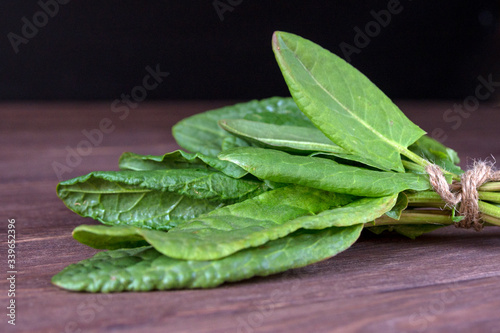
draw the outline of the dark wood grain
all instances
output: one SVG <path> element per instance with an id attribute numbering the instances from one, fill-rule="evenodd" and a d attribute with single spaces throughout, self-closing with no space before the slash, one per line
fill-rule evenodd
<path id="1" fill-rule="evenodd" d="M 52 167 L 53 162 L 65 163 L 66 147 L 75 148 L 84 137 L 81 131 L 96 128 L 103 117 L 110 118 L 115 127 L 92 152 L 62 177 L 67 179 L 95 170 L 116 170 L 118 157 L 125 151 L 149 154 L 160 154 L 177 148 L 170 132 L 171 126 L 183 117 L 230 103 L 226 102 L 144 104 L 135 109 L 123 120 L 111 112 L 109 104 L 0 104 L 0 182 L 2 261 L 5 276 L 7 218 L 16 218 L 18 272 L 16 290 L 17 318 L 15 328 L 7 324 L 5 307 L 8 301 L 6 278 L 0 282 L 1 332 L 326 332 L 436 332 L 500 332 L 500 229 L 488 228 L 481 233 L 447 228 L 414 240 L 392 235 L 377 236 L 366 234 L 350 249 L 331 259 L 303 268 L 265 278 L 256 278 L 207 290 L 187 290 L 143 293 L 91 294 L 68 292 L 51 285 L 50 278 L 68 264 L 90 257 L 97 251 L 75 242 L 71 236 L 72 229 L 79 224 L 94 223 L 69 211 L 56 196 L 55 189 L 58 179 Z M 400 104 L 407 115 L 428 132 L 441 127 L 447 136 L 445 143 L 459 151 L 464 166 L 474 158 L 500 158 L 499 109 L 485 106 L 474 112 L 455 130 L 443 118 L 444 111 L 453 106 L 452 102 L 405 102 Z"/>

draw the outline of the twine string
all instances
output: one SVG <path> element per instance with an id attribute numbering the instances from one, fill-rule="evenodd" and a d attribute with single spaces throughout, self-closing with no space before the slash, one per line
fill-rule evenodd
<path id="1" fill-rule="evenodd" d="M 430 182 L 435 192 L 437 192 L 449 207 L 456 207 L 459 203 L 459 214 L 464 217 L 461 221 L 455 222 L 455 226 L 468 229 L 472 227 L 479 232 L 483 228 L 483 222 L 481 219 L 481 215 L 478 204 L 479 196 L 477 189 L 484 183 L 488 181 L 500 181 L 500 171 L 494 171 L 490 163 L 480 161 L 474 163 L 473 168 L 466 171 L 461 177 L 460 182 L 454 182 L 452 185 L 448 184 L 440 168 L 434 164 L 430 164 L 426 167 L 426 171 L 429 175 Z"/>

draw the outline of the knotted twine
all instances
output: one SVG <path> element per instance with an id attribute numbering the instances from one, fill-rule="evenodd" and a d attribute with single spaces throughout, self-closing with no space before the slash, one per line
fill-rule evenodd
<path id="1" fill-rule="evenodd" d="M 484 183 L 488 181 L 500 181 L 500 171 L 494 171 L 491 164 L 480 161 L 474 163 L 473 168 L 463 173 L 460 183 L 455 181 L 450 185 L 447 182 L 440 168 L 434 164 L 429 164 L 426 168 L 426 172 L 429 174 L 430 182 L 435 192 L 437 192 L 449 207 L 456 207 L 460 202 L 459 213 L 464 218 L 460 221 L 455 223 L 456 227 L 468 229 L 472 227 L 477 231 L 481 230 L 483 226 L 478 204 L 479 197 L 477 189 Z"/>

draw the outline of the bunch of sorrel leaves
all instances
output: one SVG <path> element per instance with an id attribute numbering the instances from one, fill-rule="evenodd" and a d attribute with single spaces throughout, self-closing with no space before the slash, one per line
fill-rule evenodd
<path id="1" fill-rule="evenodd" d="M 95 248 L 108 250 L 68 267 L 53 277 L 52 283 L 65 289 L 94 292 L 141 291 L 183 288 L 207 288 L 256 276 L 264 276 L 307 265 L 329 258 L 350 247 L 365 228 L 377 234 L 389 230 L 412 238 L 458 221 L 462 218 L 433 191 L 424 168 L 431 162 L 441 167 L 448 182 L 460 180 L 461 170 L 456 152 L 425 135 L 424 131 L 410 121 L 387 96 L 362 74 L 343 60 L 310 41 L 289 33 L 276 32 L 273 37 L 273 50 L 293 98 L 275 98 L 238 104 L 199 114 L 183 120 L 174 126 L 173 134 L 179 145 L 192 153 L 179 150 L 158 156 L 123 153 L 119 162 L 120 171 L 98 171 L 60 183 L 56 191 L 68 208 L 85 217 L 90 217 L 108 225 L 80 225 L 72 232 L 75 240 Z M 500 183 L 490 182 L 480 188 L 480 208 L 485 225 L 500 225 Z"/>

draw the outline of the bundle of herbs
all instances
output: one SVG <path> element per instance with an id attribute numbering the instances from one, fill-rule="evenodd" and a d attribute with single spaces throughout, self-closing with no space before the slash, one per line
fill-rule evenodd
<path id="1" fill-rule="evenodd" d="M 173 133 L 178 145 L 192 153 L 180 150 L 157 156 L 124 153 L 119 160 L 120 171 L 100 171 L 59 183 L 57 192 L 68 208 L 80 215 L 93 218 L 107 225 L 80 225 L 72 233 L 79 242 L 98 249 L 108 249 L 91 258 L 69 266 L 52 278 L 53 284 L 69 290 L 95 292 L 139 291 L 214 287 L 223 283 L 272 274 L 314 263 L 331 257 L 352 246 L 364 228 L 378 234 L 388 230 L 413 238 L 441 227 L 455 225 L 480 229 L 484 226 L 500 225 L 500 185 L 497 174 L 486 164 L 465 173 L 460 168 L 457 153 L 425 135 L 424 131 L 410 121 L 387 96 L 362 74 L 340 58 L 310 41 L 289 33 L 275 32 L 272 43 L 276 58 L 293 98 L 272 98 L 233 105 L 199 114 L 183 120 L 174 126 Z"/>

